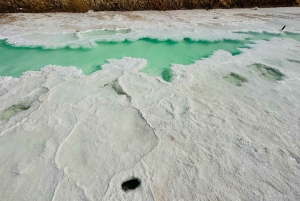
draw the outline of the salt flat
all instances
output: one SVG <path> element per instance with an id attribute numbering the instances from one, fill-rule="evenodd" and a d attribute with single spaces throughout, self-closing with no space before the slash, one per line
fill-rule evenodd
<path id="1" fill-rule="evenodd" d="M 48 65 L 38 71 L 28 71 L 18 78 L 6 76 L 0 78 L 0 194 L 1 200 L 162 200 L 300 200 L 300 42 L 290 38 L 273 37 L 268 40 L 258 40 L 241 50 L 241 54 L 235 56 L 223 50 L 216 51 L 210 57 L 197 61 L 190 65 L 173 64 L 171 70 L 173 77 L 169 83 L 160 77 L 150 76 L 140 71 L 147 66 L 147 60 L 140 58 L 109 59 L 99 71 L 85 76 L 79 68 Z M 273 8 L 253 10 L 248 9 L 203 11 L 203 10 L 184 11 L 108 12 L 76 14 L 3 14 L 0 18 L 0 37 L 15 46 L 41 46 L 45 48 L 56 48 L 66 46 L 92 48 L 97 41 L 113 41 L 136 40 L 143 38 L 169 39 L 179 41 L 185 38 L 210 41 L 227 39 L 242 40 L 247 36 L 236 32 L 258 32 L 281 33 L 280 29 L 286 24 L 286 32 L 299 34 L 300 8 Z M 140 186 L 130 191 L 123 191 L 121 185 L 132 178 L 138 178 L 141 182 Z M 117 30 L 123 33 L 110 34 L 93 34 L 84 40 L 74 36 L 94 31 Z M 68 34 L 60 41 L 53 39 Z"/>

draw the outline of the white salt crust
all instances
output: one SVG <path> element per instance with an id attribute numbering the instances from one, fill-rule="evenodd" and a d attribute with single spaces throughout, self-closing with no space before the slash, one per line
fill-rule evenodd
<path id="1" fill-rule="evenodd" d="M 147 61 L 143 59 L 124 58 L 119 60 L 109 60 L 102 70 L 87 76 L 74 67 L 46 66 L 40 71 L 25 72 L 20 78 L 0 77 L 0 200 L 10 201 L 21 200 L 51 200 L 55 201 L 76 200 L 126 200 L 130 201 L 155 200 L 300 200 L 300 125 L 299 121 L 300 117 L 300 43 L 291 39 L 274 38 L 269 41 L 260 41 L 251 45 L 251 49 L 242 49 L 242 54 L 234 56 L 224 51 L 217 51 L 209 58 L 198 61 L 188 66 L 172 65 L 173 80 L 169 83 L 158 77 L 148 76 L 138 70 L 146 66 Z M 243 20 L 247 18 L 236 14 L 257 11 L 239 10 L 216 11 L 132 12 L 145 18 L 152 15 L 153 21 L 142 26 L 164 27 L 171 15 L 179 26 L 193 26 L 197 16 L 216 16 L 212 13 L 222 13 L 224 19 L 236 19 Z M 18 16 L 18 20 L 1 26 L 1 33 L 3 38 L 23 37 L 17 34 L 23 29 L 29 33 L 35 27 L 29 21 L 42 22 L 37 33 L 41 33 L 51 26 L 52 21 L 41 18 L 42 14 L 9 14 L 13 16 Z M 67 31 L 59 26 L 73 20 L 70 16 L 83 16 L 76 26 L 82 26 L 82 30 L 91 29 L 93 20 L 98 13 L 85 14 L 48 14 L 61 17 L 56 21 L 57 27 L 52 32 Z M 248 19 L 249 23 L 236 25 L 236 29 L 250 29 L 260 26 L 260 30 L 267 30 L 269 21 L 258 17 Z M 259 9 L 260 14 L 265 13 L 280 16 L 290 17 L 300 9 L 293 8 L 277 9 Z M 141 181 L 141 186 L 132 191 L 124 192 L 121 187 L 122 182 L 137 176 Z M 112 16 L 113 22 L 107 20 L 102 23 L 121 23 L 128 28 L 122 12 L 117 15 L 104 11 L 103 16 Z M 223 78 L 234 73 L 247 79 L 241 86 L 236 86 Z M 275 76 L 277 71 L 284 75 L 283 80 L 271 81 Z M 210 18 L 200 26 L 211 26 L 213 31 L 218 25 L 210 25 Z M 264 66 L 272 70 L 260 72 L 259 66 Z M 127 19 L 132 21 L 132 27 L 139 22 L 135 19 Z M 80 22 L 91 18 L 89 25 Z M 178 13 L 190 17 L 182 18 Z M 295 24 L 295 19 L 290 18 L 291 23 Z M 11 32 L 9 37 L 2 34 Z M 224 24 L 226 28 L 234 25 Z M 26 16 L 22 22 L 21 15 Z"/>
<path id="2" fill-rule="evenodd" d="M 296 33 L 300 33 L 300 23 L 299 25 L 300 12 L 300 8 L 273 8 L 271 9 L 261 9 L 257 10 L 247 9 L 215 10 L 210 11 L 198 10 L 164 11 L 166 12 L 154 11 L 114 12 L 61 13 L 31 14 L 22 13 L 14 14 L 3 14 L 0 18 L 0 39 L 6 39 L 8 43 L 17 46 L 41 46 L 47 48 L 55 48 L 68 46 L 73 48 L 82 47 L 88 48 L 94 46 L 96 41 L 120 41 L 129 40 L 133 41 L 143 38 L 153 38 L 161 40 L 165 40 L 169 39 L 178 41 L 188 37 L 194 40 L 201 40 L 214 41 L 227 39 L 242 40 L 248 35 L 238 34 L 233 32 L 241 31 L 245 32 L 250 31 L 260 32 L 279 33 L 281 28 L 285 25 L 285 31 Z"/>

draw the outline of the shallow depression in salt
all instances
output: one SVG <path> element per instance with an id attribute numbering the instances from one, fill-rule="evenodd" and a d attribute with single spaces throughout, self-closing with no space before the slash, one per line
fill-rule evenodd
<path id="1" fill-rule="evenodd" d="M 252 9 L 200 11 L 130 12 L 108 12 L 77 14 L 5 14 L 0 16 L 0 123 L 0 200 L 51 200 L 55 201 L 76 200 L 231 200 L 300 200 L 300 59 L 299 8 Z M 279 30 L 286 24 L 286 30 Z"/>

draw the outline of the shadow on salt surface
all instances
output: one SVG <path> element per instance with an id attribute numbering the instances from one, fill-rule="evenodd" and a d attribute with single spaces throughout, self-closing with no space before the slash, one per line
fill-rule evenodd
<path id="1" fill-rule="evenodd" d="M 257 63 L 249 66 L 248 66 L 250 69 L 260 77 L 270 82 L 274 82 L 284 80 L 282 79 L 286 76 L 278 70 L 263 64 Z"/>
<path id="2" fill-rule="evenodd" d="M 272 33 L 264 32 L 258 33 L 260 32 L 253 32 L 249 31 L 251 32 L 233 32 L 235 33 L 242 34 L 246 34 L 250 36 L 246 39 L 251 43 L 253 43 L 253 41 L 260 40 L 264 40 L 269 41 L 272 37 L 283 38 L 288 38 L 293 39 L 299 41 L 300 41 L 300 34 L 298 34 L 290 32 Z"/>
<path id="3" fill-rule="evenodd" d="M 4 122 L 1 121 L 6 121 L 10 119 L 12 117 L 17 116 L 27 110 L 32 112 L 33 110 L 37 109 L 40 102 L 38 99 L 40 96 L 48 92 L 50 90 L 47 88 L 43 87 L 39 89 L 22 97 L 21 98 L 20 96 L 21 100 L 13 96 L 9 96 L 12 97 L 10 101 L 3 101 L 2 97 L 0 95 L 0 103 L 2 100 L 2 103 L 0 107 L 0 124 Z M 7 89 L 5 93 L 9 93 Z M 14 92 L 10 92 L 13 93 L 17 93 L 15 90 Z"/>
<path id="4" fill-rule="evenodd" d="M 2 120 L 7 120 L 11 117 L 15 115 L 20 112 L 25 111 L 23 110 L 28 110 L 30 107 L 30 105 L 26 104 L 21 104 L 17 105 L 14 105 L 5 110 L 2 114 L 1 119 Z"/>
<path id="5" fill-rule="evenodd" d="M 267 81 L 272 82 L 280 81 L 284 79 L 285 75 L 278 70 L 263 64 L 257 63 L 248 66 L 249 70 L 256 74 L 263 79 Z M 236 73 L 232 72 L 231 73 L 223 77 L 223 79 L 227 81 L 227 82 L 239 87 L 241 87 L 244 82 L 248 82 L 248 80 L 242 76 Z"/>
<path id="6" fill-rule="evenodd" d="M 242 86 L 242 83 L 247 82 L 248 82 L 248 80 L 242 76 L 236 73 L 232 72 L 228 75 L 223 77 L 223 79 L 232 84 L 236 86 L 240 86 L 238 87 Z"/>
<path id="7" fill-rule="evenodd" d="M 177 64 L 188 65 L 192 64 L 197 60 L 209 57 L 217 50 L 224 50 L 229 52 L 233 55 L 237 55 L 241 53 L 241 48 L 251 48 L 247 45 L 257 40 L 268 40 L 272 37 L 291 38 L 300 41 L 300 34 L 295 34 L 286 32 L 278 34 L 265 33 L 246 32 L 249 36 L 249 38 L 242 40 L 204 41 L 194 41 L 187 38 L 181 41 L 173 41 L 169 40 L 161 41 L 154 39 L 145 38 L 135 41 L 109 42 L 105 41 L 97 42 L 95 46 L 89 49 L 79 48 L 73 48 L 67 47 L 55 49 L 45 49 L 41 47 L 15 47 L 8 44 L 4 41 L 0 41 L 0 76 L 10 76 L 17 77 L 21 76 L 23 72 L 35 70 L 39 70 L 43 67 L 50 64 L 64 66 L 75 66 L 81 69 L 86 76 L 98 70 L 101 70 L 101 66 L 105 63 L 107 59 L 120 59 L 124 57 L 143 58 L 147 60 L 147 66 L 141 71 L 152 76 L 159 76 L 168 82 L 172 80 L 172 73 L 169 67 L 173 64 Z M 90 32 L 81 33 L 81 37 L 85 35 L 95 35 L 95 32 L 104 31 L 105 34 L 114 34 L 118 32 L 110 30 L 95 30 Z M 118 30 L 123 33 L 131 30 Z M 244 34 L 245 32 L 236 32 Z"/>
<path id="8" fill-rule="evenodd" d="M 295 63 L 299 63 L 300 65 L 300 60 L 287 59 L 287 61 Z"/>

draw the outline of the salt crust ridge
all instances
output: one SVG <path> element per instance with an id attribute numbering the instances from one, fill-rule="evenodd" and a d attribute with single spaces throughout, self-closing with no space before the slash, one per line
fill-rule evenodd
<path id="1" fill-rule="evenodd" d="M 207 11 L 201 10 L 156 11 L 112 12 L 63 13 L 29 14 L 22 13 L 14 14 L 3 14 L 0 18 L 1 27 L 0 30 L 0 39 L 5 39 L 10 44 L 17 46 L 41 46 L 45 48 L 52 48 L 69 47 L 76 48 L 80 47 L 89 48 L 94 46 L 96 41 L 120 41 L 129 40 L 133 41 L 143 38 L 151 38 L 161 40 L 173 40 L 178 41 L 187 38 L 194 40 L 198 40 L 215 41 L 227 39 L 236 40 L 242 40 L 250 36 L 246 34 L 238 34 L 233 32 L 242 31 L 246 32 L 250 31 L 259 32 L 280 33 L 281 28 L 286 25 L 285 31 L 296 33 L 300 33 L 300 26 L 298 22 L 300 14 L 299 8 L 273 8 L 256 10 L 246 9 L 218 10 Z"/>
<path id="2" fill-rule="evenodd" d="M 243 53 L 235 57 L 225 51 L 217 51 L 209 58 L 198 61 L 189 66 L 173 65 L 172 70 L 174 75 L 171 84 L 158 77 L 150 77 L 138 71 L 146 65 L 146 60 L 133 58 L 110 59 L 103 69 L 85 77 L 81 71 L 73 67 L 46 66 L 41 71 L 27 72 L 19 78 L 0 77 L 0 102 L 0 118 L 6 109 L 24 102 L 30 103 L 29 110 L 19 111 L 7 120 L 0 120 L 0 155 L 1 167 L 0 200 L 170 200 L 299 200 L 300 190 L 299 125 L 300 103 L 300 72 L 299 67 L 300 43 L 290 39 L 274 38 L 270 41 L 260 41 L 252 45 L 251 49 L 242 49 Z M 284 80 L 273 83 L 261 78 L 258 73 L 248 68 L 254 63 L 260 63 L 279 70 L 286 76 Z M 121 183 L 134 175 L 142 180 L 141 187 L 128 193 L 122 192 Z M 221 78 L 231 72 L 235 72 L 247 78 L 248 82 L 239 87 L 230 84 Z"/>

